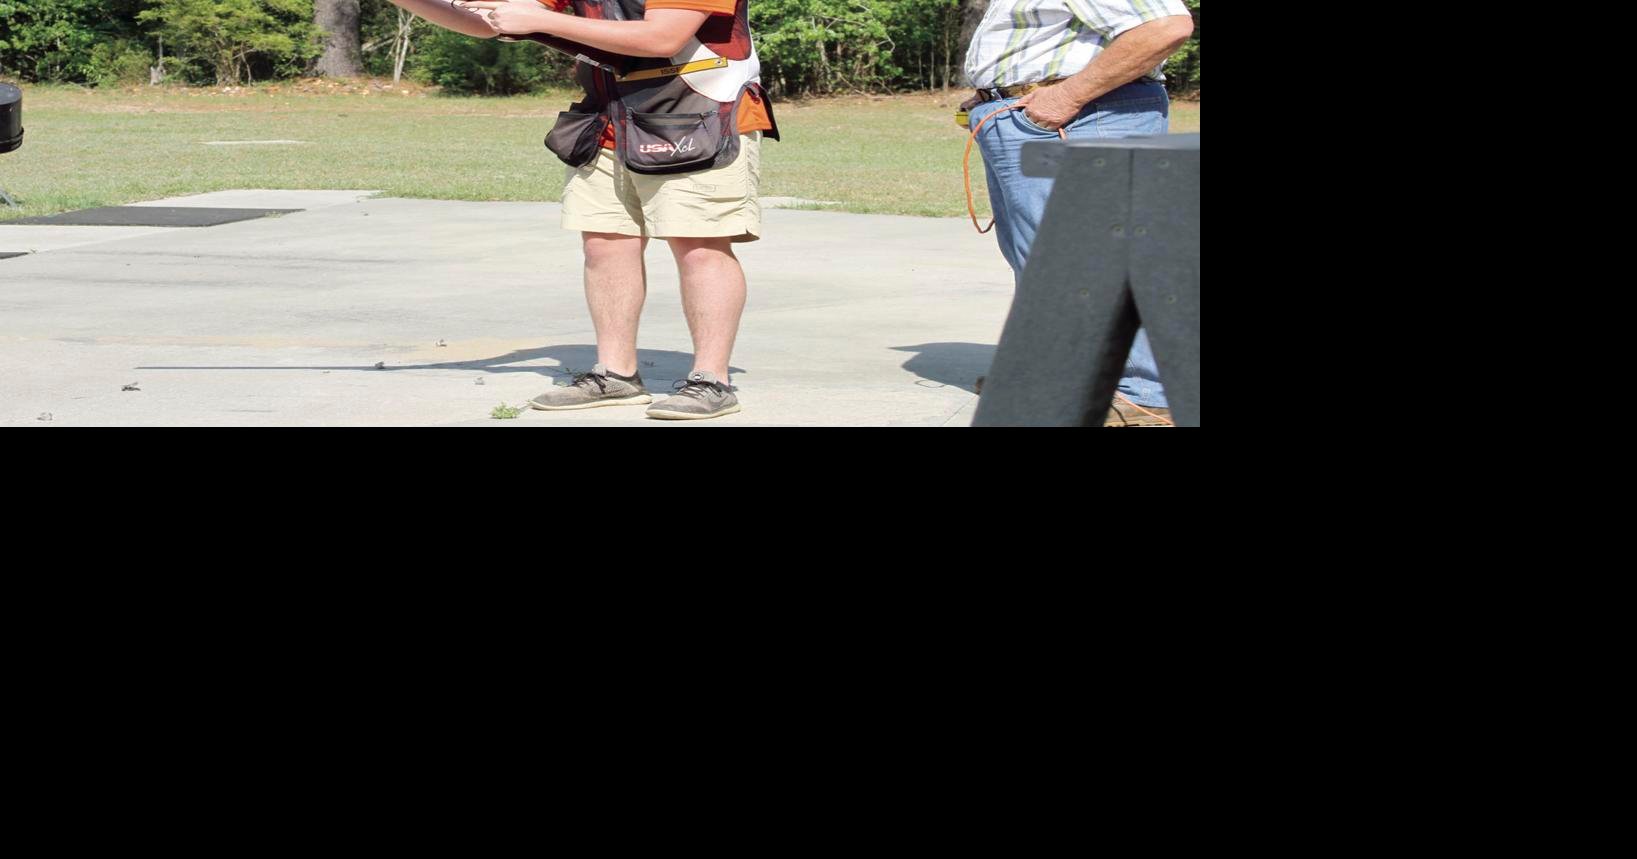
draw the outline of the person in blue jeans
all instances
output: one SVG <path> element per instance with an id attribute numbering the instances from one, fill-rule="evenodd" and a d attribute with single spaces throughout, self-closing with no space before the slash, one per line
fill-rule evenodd
<path id="1" fill-rule="evenodd" d="M 967 102 L 971 129 L 1008 107 L 1022 107 L 994 117 L 978 133 L 1001 252 L 1020 280 L 1051 194 L 1053 179 L 1024 176 L 1021 167 L 1022 147 L 1025 142 L 1059 139 L 1063 130 L 1069 138 L 1109 138 L 1162 134 L 1169 131 L 1169 101 L 1162 71 L 1165 61 L 1192 36 L 1194 21 L 1181 0 L 993 0 L 976 32 L 966 59 L 966 75 L 979 93 Z M 1126 398 L 1145 408 L 1147 413 L 1116 403 L 1110 426 L 1158 424 L 1169 419 L 1168 403 L 1146 332 L 1139 332 L 1118 389 Z"/>

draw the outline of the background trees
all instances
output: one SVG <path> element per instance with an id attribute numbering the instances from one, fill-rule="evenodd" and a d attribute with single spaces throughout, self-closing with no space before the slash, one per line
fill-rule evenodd
<path id="1" fill-rule="evenodd" d="M 148 0 L 136 18 L 149 34 L 165 40 L 179 65 L 196 80 L 201 69 L 208 69 L 217 85 L 231 85 L 274 77 L 287 77 L 299 73 L 317 52 L 317 31 L 312 24 L 312 0 Z"/>
<path id="2" fill-rule="evenodd" d="M 415 20 L 385 0 L 0 0 L 0 78 L 89 84 L 140 83 L 152 80 L 222 85 L 315 73 L 337 76 L 402 74 L 458 92 L 507 94 L 568 82 L 571 71 L 562 57 L 527 44 L 482 43 L 449 34 Z M 791 96 L 960 88 L 966 44 L 991 0 L 751 0 L 750 11 L 764 65 L 764 80 L 778 93 Z M 1167 68 L 1174 91 L 1198 90 L 1200 83 L 1199 27 L 1194 38 Z M 1199 21 L 1202 0 L 1185 0 Z"/>
<path id="3" fill-rule="evenodd" d="M 0 0 L 0 78 L 98 83 L 103 81 L 106 69 L 98 68 L 97 47 L 110 45 L 118 40 L 140 38 L 139 27 L 135 19 L 140 7 L 138 0 Z"/>

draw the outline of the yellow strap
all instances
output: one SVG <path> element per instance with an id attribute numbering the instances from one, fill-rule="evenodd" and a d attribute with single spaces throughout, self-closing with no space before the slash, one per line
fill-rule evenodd
<path id="1" fill-rule="evenodd" d="M 729 61 L 725 58 L 718 57 L 711 59 L 698 61 L 682 65 L 637 71 L 618 78 L 618 82 L 628 82 L 645 80 L 724 68 L 728 67 Z"/>

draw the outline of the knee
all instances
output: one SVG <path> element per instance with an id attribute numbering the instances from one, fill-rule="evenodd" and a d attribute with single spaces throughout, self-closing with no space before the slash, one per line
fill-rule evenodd
<path id="1" fill-rule="evenodd" d="M 673 238 L 668 240 L 673 253 L 679 260 L 694 259 L 707 259 L 713 257 L 721 257 L 734 258 L 731 237 L 710 237 L 708 238 Z"/>
<path id="2" fill-rule="evenodd" d="M 584 255 L 587 266 L 592 268 L 615 265 L 624 265 L 641 261 L 645 242 L 645 238 L 612 234 L 585 233 L 583 237 Z"/>

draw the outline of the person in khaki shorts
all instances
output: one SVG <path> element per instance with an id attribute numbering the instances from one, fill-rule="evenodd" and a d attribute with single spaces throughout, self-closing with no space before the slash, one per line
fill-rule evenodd
<path id="1" fill-rule="evenodd" d="M 575 0 L 574 15 L 563 14 L 570 3 L 554 0 L 495 0 L 453 4 L 483 17 L 496 35 L 570 44 L 594 56 L 579 67 L 588 98 L 562 115 L 570 121 L 607 114 L 594 155 L 590 145 L 598 126 L 587 125 L 582 146 L 574 125 L 563 132 L 585 163 L 569 167 L 562 205 L 562 227 L 582 233 L 587 301 L 597 337 L 598 364 L 565 387 L 556 387 L 531 401 L 538 410 L 559 410 L 650 404 L 649 417 L 672 420 L 714 418 L 741 411 L 728 372 L 746 298 L 746 278 L 732 245 L 761 238 L 759 192 L 762 135 L 778 138 L 749 33 L 746 0 Z M 694 341 L 694 366 L 672 395 L 655 404 L 638 373 L 637 334 L 647 292 L 643 253 L 650 239 L 666 240 L 678 265 L 685 315 Z M 650 136 L 649 131 L 665 132 L 667 119 L 688 115 L 702 104 L 720 104 L 723 127 L 733 126 L 738 141 L 719 140 L 715 161 L 694 171 L 676 172 L 663 163 L 669 158 L 684 167 L 697 155 L 698 141 L 686 136 Z M 666 84 L 683 93 L 683 108 L 652 95 Z M 596 65 L 609 57 L 635 63 L 603 66 Z M 703 102 L 677 80 L 716 100 Z M 641 140 L 619 141 L 628 128 Z"/>
<path id="2" fill-rule="evenodd" d="M 585 168 L 569 168 L 563 199 L 562 225 L 566 229 L 593 234 L 667 239 L 694 238 L 728 239 L 722 247 L 731 255 L 731 243 L 759 241 L 761 229 L 761 210 L 759 198 L 761 131 L 740 134 L 740 156 L 729 166 L 683 175 L 647 175 L 624 169 L 611 148 L 603 148 L 595 163 Z"/>

